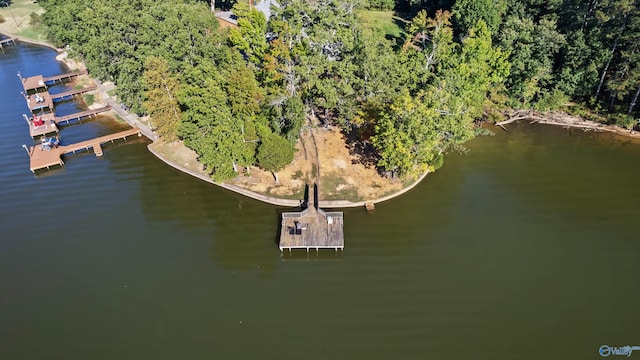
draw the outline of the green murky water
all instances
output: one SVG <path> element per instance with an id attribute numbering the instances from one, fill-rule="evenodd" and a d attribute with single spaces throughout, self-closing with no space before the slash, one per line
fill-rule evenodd
<path id="1" fill-rule="evenodd" d="M 361 209 L 345 210 L 345 253 L 337 257 L 332 251 L 307 257 L 305 252 L 284 261 L 275 243 L 280 209 L 235 195 L 173 170 L 147 152 L 145 140 L 134 140 L 125 145 L 106 146 L 103 159 L 90 154 L 66 157 L 66 168 L 35 177 L 29 172 L 27 155 L 20 145 L 32 143 L 21 115 L 26 109 L 15 73 L 52 75 L 63 71 L 49 50 L 24 45 L 5 49 L 0 60 L 0 359 L 586 359 L 597 358 L 600 345 L 640 345 L 640 202 L 638 198 L 640 144 L 633 141 L 551 127 L 518 125 L 468 143 L 469 155 L 449 154 L 443 167 L 406 196 L 379 205 L 372 215 Z M 62 129 L 63 142 L 76 142 L 122 127 L 105 117 Z M 74 112 L 74 104 L 64 104 L 59 111 Z"/>

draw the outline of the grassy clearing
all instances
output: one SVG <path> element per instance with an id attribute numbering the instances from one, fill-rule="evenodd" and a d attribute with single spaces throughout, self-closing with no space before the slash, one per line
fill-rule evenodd
<path id="1" fill-rule="evenodd" d="M 0 32 L 5 32 L 28 39 L 40 41 L 47 41 L 47 30 L 45 26 L 41 24 L 31 24 L 31 13 L 42 14 L 44 11 L 39 5 L 32 0 L 14 0 L 10 6 L 6 7 L 0 8 L 0 17 L 4 17 L 5 21 L 0 23 Z"/>
<path id="2" fill-rule="evenodd" d="M 358 15 L 362 24 L 366 28 L 370 29 L 375 32 L 383 34 L 384 36 L 399 39 L 404 39 L 404 32 L 400 24 L 404 23 L 403 19 L 394 15 L 394 11 L 385 11 L 359 10 Z"/>
<path id="3" fill-rule="evenodd" d="M 95 95 L 93 94 L 86 94 L 82 97 L 84 97 L 84 100 L 87 106 L 90 106 L 94 104 L 95 100 Z"/>
<path id="4" fill-rule="evenodd" d="M 276 192 L 272 192 L 272 188 L 270 186 L 264 193 L 265 195 L 272 196 L 278 198 L 292 200 L 299 200 L 304 199 L 305 192 L 305 188 L 301 187 L 299 191 L 287 194 L 281 194 Z"/>
<path id="5" fill-rule="evenodd" d="M 366 200 L 361 196 L 359 195 L 357 186 L 348 183 L 342 176 L 335 174 L 330 174 L 321 176 L 321 186 L 320 191 L 322 196 L 321 199 L 326 200 L 346 200 L 354 202 Z"/>

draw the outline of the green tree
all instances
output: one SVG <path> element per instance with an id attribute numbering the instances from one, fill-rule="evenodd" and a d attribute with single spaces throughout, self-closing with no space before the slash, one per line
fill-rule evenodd
<path id="1" fill-rule="evenodd" d="M 357 17 L 355 13 L 356 1 L 346 0 L 313 1 L 291 0 L 280 1 L 280 7 L 274 14 L 270 23 L 274 35 L 285 47 L 289 57 L 283 61 L 282 72 L 288 97 L 299 96 L 306 108 L 307 112 L 315 115 L 318 110 L 324 115 L 324 122 L 334 117 L 345 119 L 353 114 L 354 92 L 351 86 L 353 78 L 353 59 L 360 34 Z"/>
<path id="2" fill-rule="evenodd" d="M 239 2 L 233 6 L 233 13 L 237 16 L 238 28 L 234 28 L 230 29 L 229 39 L 233 45 L 247 56 L 248 60 L 257 65 L 261 65 L 265 54 L 268 48 L 267 38 L 266 34 L 267 30 L 267 22 L 263 13 L 254 8 L 250 9 L 247 3 Z"/>
<path id="3" fill-rule="evenodd" d="M 507 0 L 456 0 L 452 10 L 455 16 L 456 23 L 460 25 L 462 32 L 465 33 L 475 26 L 479 20 L 484 21 L 491 33 L 496 34 L 502 21 L 502 17 L 507 8 Z"/>
<path id="4" fill-rule="evenodd" d="M 217 181 L 223 181 L 236 176 L 238 169 L 238 165 L 245 166 L 252 162 L 254 155 L 250 152 L 251 148 L 245 145 L 245 140 L 242 133 L 244 123 L 239 119 L 233 117 L 226 89 L 226 80 L 215 66 L 211 63 L 203 63 L 185 71 L 183 81 L 177 94 L 179 102 L 183 109 L 183 114 L 179 134 L 184 140 L 186 145 L 197 152 L 200 160 L 211 174 L 213 179 Z"/>
<path id="5" fill-rule="evenodd" d="M 431 122 L 437 117 L 436 109 L 421 95 L 414 98 L 405 90 L 389 107 L 384 110 L 376 126 L 376 133 L 372 138 L 373 145 L 379 151 L 380 159 L 377 165 L 391 173 L 392 177 L 402 177 L 426 171 L 439 155 L 438 144 L 440 135 Z"/>
<path id="6" fill-rule="evenodd" d="M 417 50 L 423 52 L 425 56 L 424 65 L 424 70 L 427 75 L 435 72 L 435 67 L 441 59 L 445 59 L 453 55 L 455 45 L 453 42 L 453 32 L 450 21 L 452 14 L 447 11 L 439 11 L 436 12 L 434 19 L 428 16 L 426 11 L 420 11 L 412 20 L 408 27 L 407 36 L 407 40 L 404 45 L 405 49 L 412 47 Z"/>
<path id="7" fill-rule="evenodd" d="M 263 128 L 261 132 L 261 141 L 258 147 L 257 159 L 260 166 L 264 169 L 272 172 L 276 183 L 279 183 L 278 172 L 284 168 L 288 164 L 292 162 L 294 154 L 294 148 L 291 142 L 265 128 Z"/>
<path id="8" fill-rule="evenodd" d="M 180 122 L 182 112 L 180 108 L 175 94 L 179 86 L 178 78 L 171 74 L 167 60 L 155 57 L 149 57 L 145 63 L 145 71 L 143 77 L 143 84 L 145 91 L 145 100 L 143 105 L 150 117 L 156 131 L 160 137 L 167 141 L 172 141 L 177 140 L 177 129 Z"/>
<path id="9" fill-rule="evenodd" d="M 510 96 L 514 101 L 514 105 L 526 108 L 532 106 L 554 87 L 554 58 L 558 55 L 561 48 L 565 43 L 565 39 L 563 35 L 557 32 L 556 23 L 551 20 L 543 19 L 536 23 L 529 18 L 512 15 L 507 18 L 501 29 L 499 39 L 501 48 L 510 50 L 508 61 L 511 65 L 509 75 L 506 80 L 506 86 Z"/>

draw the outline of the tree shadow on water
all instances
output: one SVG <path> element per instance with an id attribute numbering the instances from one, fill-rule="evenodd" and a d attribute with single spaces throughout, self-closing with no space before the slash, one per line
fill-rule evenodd
<path id="1" fill-rule="evenodd" d="M 176 171 L 160 161 L 142 161 L 139 170 L 141 208 L 146 221 L 151 223 L 169 224 L 176 230 L 167 229 L 166 237 L 183 236 L 175 241 L 176 247 L 182 242 L 195 242 L 208 241 L 208 256 L 217 266 L 230 271 L 244 271 L 257 270 L 260 277 L 270 277 L 279 259 L 279 250 L 271 240 L 277 231 L 279 216 L 275 207 L 255 201 L 208 183 L 203 182 L 189 175 Z"/>

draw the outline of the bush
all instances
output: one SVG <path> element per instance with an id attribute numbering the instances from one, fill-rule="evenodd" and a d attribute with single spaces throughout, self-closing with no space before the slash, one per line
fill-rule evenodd
<path id="1" fill-rule="evenodd" d="M 2 23 L 6 21 L 6 20 L 1 14 L 0 16 L 0 23 Z"/>
<path id="2" fill-rule="evenodd" d="M 626 129 L 633 129 L 636 123 L 636 121 L 632 116 L 623 114 L 617 114 L 612 116 L 612 117 L 614 121 L 615 125 L 622 127 Z"/>
<path id="3" fill-rule="evenodd" d="M 569 100 L 567 96 L 560 90 L 555 89 L 550 92 L 543 92 L 540 96 L 539 100 L 535 103 L 534 108 L 535 110 L 542 111 L 557 110 L 563 107 Z"/>
<path id="4" fill-rule="evenodd" d="M 33 25 L 37 25 L 42 23 L 40 15 L 34 12 L 30 13 L 30 24 Z"/>
<path id="5" fill-rule="evenodd" d="M 369 0 L 364 2 L 364 7 L 371 10 L 393 10 L 395 6 L 395 0 Z"/>

